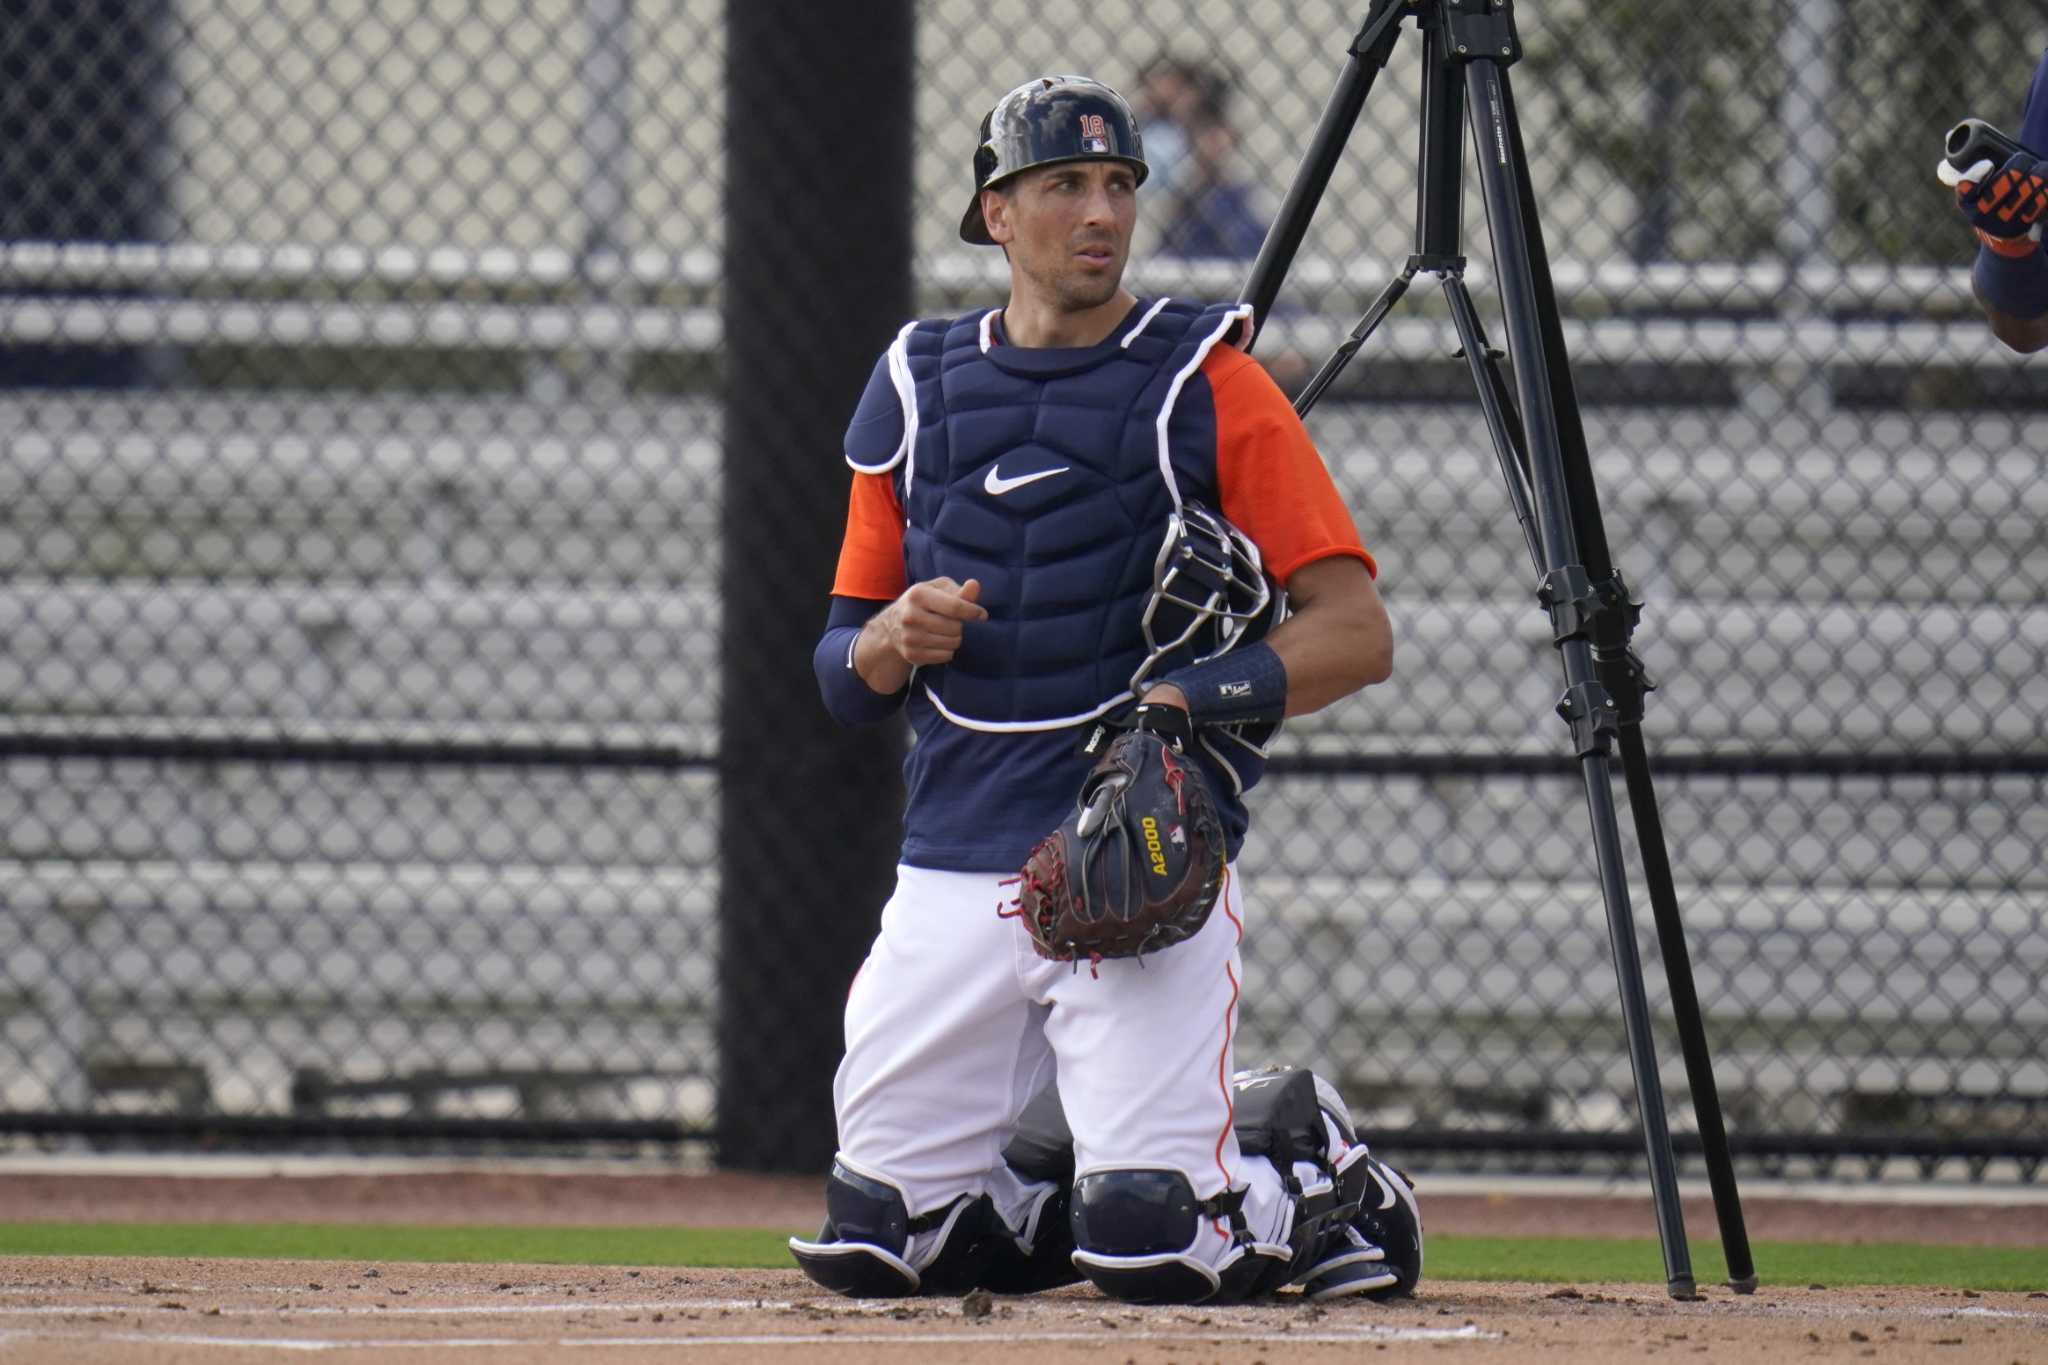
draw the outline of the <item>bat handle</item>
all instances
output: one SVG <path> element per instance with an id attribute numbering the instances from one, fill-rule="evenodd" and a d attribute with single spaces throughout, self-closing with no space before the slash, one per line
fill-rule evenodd
<path id="1" fill-rule="evenodd" d="M 1992 125 L 1980 119 L 1970 118 L 1957 123 L 1948 133 L 1945 144 L 1945 157 L 1951 167 L 1960 172 L 1988 159 L 1996 168 L 2018 152 L 2028 151 L 2030 155 L 2040 155 L 2026 148 Z"/>

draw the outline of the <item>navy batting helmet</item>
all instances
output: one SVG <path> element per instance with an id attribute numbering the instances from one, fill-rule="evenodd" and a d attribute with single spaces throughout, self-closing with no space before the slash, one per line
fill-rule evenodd
<path id="1" fill-rule="evenodd" d="M 980 191 L 1029 168 L 1065 161 L 1112 159 L 1129 163 L 1141 184 L 1148 173 L 1136 120 L 1127 102 L 1110 86 L 1083 76 L 1057 75 L 1034 79 L 1005 94 L 981 122 L 979 144 L 974 156 L 975 192 L 961 223 L 960 236 L 970 243 L 993 244 L 981 210 Z"/>

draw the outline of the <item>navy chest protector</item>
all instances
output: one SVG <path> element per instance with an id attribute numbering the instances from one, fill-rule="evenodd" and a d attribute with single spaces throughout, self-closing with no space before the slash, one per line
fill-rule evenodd
<path id="1" fill-rule="evenodd" d="M 865 473 L 893 472 L 905 515 L 904 551 L 909 579 L 978 579 L 989 620 L 967 626 L 962 647 L 947 666 L 919 669 L 916 681 L 945 719 L 970 728 L 995 731 L 1042 730 L 1083 723 L 1133 699 L 1132 682 L 1148 655 L 1142 624 L 1163 534 L 1184 501 L 1219 505 L 1213 419 L 1176 421 L 1176 404 L 1209 352 L 1249 323 L 1247 305 L 1198 306 L 1164 299 L 1135 308 L 1131 321 L 1098 347 L 1028 349 L 995 343 L 996 311 L 907 325 L 886 358 L 902 411 L 902 424 L 873 424 L 869 441 L 849 440 L 848 461 Z M 1169 656 L 1154 667 L 1154 676 L 1186 660 Z"/>

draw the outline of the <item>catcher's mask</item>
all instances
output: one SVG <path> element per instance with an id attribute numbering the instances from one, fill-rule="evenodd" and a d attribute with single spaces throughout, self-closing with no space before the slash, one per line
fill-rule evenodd
<path id="1" fill-rule="evenodd" d="M 1170 517 L 1154 566 L 1153 590 L 1140 623 L 1148 653 L 1131 680 L 1133 693 L 1141 692 L 1144 680 L 1167 654 L 1191 646 L 1194 662 L 1215 657 L 1247 641 L 1262 638 L 1286 614 L 1285 593 L 1264 571 L 1258 546 L 1222 516 L 1198 503 L 1188 502 Z"/>
<path id="2" fill-rule="evenodd" d="M 980 138 L 973 160 L 975 188 L 958 233 L 964 241 L 977 244 L 993 244 L 981 210 L 980 192 L 1025 170 L 1060 162 L 1103 159 L 1123 161 L 1131 166 L 1140 185 L 1148 173 L 1136 120 L 1125 98 L 1106 84 L 1079 75 L 1048 75 L 1027 82 L 1004 95 L 980 123 Z"/>

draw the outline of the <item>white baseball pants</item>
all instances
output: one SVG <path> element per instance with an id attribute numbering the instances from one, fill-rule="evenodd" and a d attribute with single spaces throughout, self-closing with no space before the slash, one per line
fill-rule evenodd
<path id="1" fill-rule="evenodd" d="M 846 1055 L 834 1083 L 841 1160 L 903 1189 L 913 1217 L 985 1192 L 1015 1229 L 1045 1187 L 1021 1182 L 1000 1157 L 1023 1107 L 1056 1076 L 1075 1147 L 1077 1176 L 1110 1169 L 1169 1168 L 1184 1172 L 1199 1199 L 1248 1185 L 1243 1216 L 1260 1241 L 1285 1242 L 1292 1207 L 1270 1162 L 1241 1156 L 1232 1124 L 1233 1044 L 1241 982 L 1242 901 L 1233 868 L 1208 923 L 1192 940 L 1141 958 L 1102 961 L 1096 968 L 1041 959 L 1021 921 L 996 914 L 1015 894 L 997 874 L 947 872 L 902 865 L 875 942 L 849 993 L 845 1013 Z M 1192 1253 L 1213 1265 L 1230 1247 L 1228 1225 L 1211 1219 Z"/>

